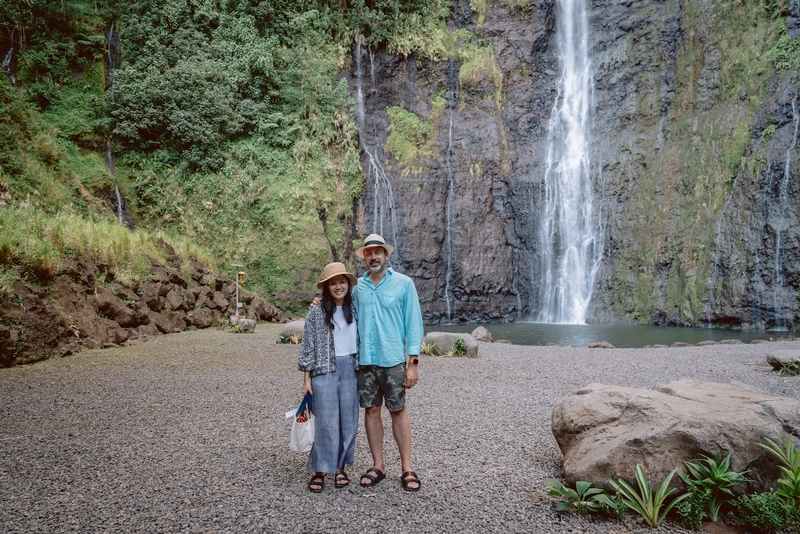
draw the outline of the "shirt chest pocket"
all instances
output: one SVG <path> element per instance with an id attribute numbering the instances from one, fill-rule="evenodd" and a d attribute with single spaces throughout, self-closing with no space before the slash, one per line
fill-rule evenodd
<path id="1" fill-rule="evenodd" d="M 389 294 L 380 294 L 378 298 L 378 302 L 380 303 L 381 307 L 388 310 L 393 309 L 399 308 L 401 304 L 401 299 L 395 295 Z"/>

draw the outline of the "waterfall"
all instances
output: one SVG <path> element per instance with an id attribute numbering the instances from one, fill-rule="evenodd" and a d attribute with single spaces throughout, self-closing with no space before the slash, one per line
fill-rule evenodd
<path id="1" fill-rule="evenodd" d="M 730 192 L 718 215 L 715 227 L 715 244 L 712 256 L 707 285 L 708 287 L 708 299 L 704 309 L 704 313 L 706 317 L 711 317 L 716 303 L 719 296 L 716 290 L 716 284 L 719 273 L 721 258 L 720 250 L 723 244 L 723 223 L 725 218 L 725 214 L 728 210 L 736 190 L 739 176 L 737 174 L 732 184 Z"/>
<path id="2" fill-rule="evenodd" d="M 370 233 L 378 233 L 394 246 L 396 250 L 400 249 L 398 238 L 396 214 L 392 185 L 380 161 L 379 154 L 380 146 L 370 146 L 365 134 L 366 116 L 363 89 L 363 78 L 362 49 L 363 35 L 356 36 L 355 57 L 356 91 L 357 104 L 356 115 L 359 132 L 359 139 L 361 147 L 368 159 L 367 174 L 367 181 L 373 183 L 374 195 L 373 217 L 372 221 L 373 227 Z M 374 86 L 374 66 L 371 66 L 372 85 Z"/>
<path id="3" fill-rule="evenodd" d="M 556 29 L 560 73 L 555 100 L 548 125 L 548 143 L 545 174 L 540 194 L 540 224 L 539 228 L 540 260 L 539 294 L 532 292 L 532 299 L 538 296 L 538 302 L 531 302 L 531 310 L 538 310 L 537 321 L 576 324 L 584 323 L 602 253 L 602 242 L 600 238 L 600 220 L 594 209 L 589 146 L 593 91 L 592 70 L 588 47 L 588 15 L 584 0 L 559 0 L 560 13 Z"/>
<path id="4" fill-rule="evenodd" d="M 781 302 L 781 294 L 785 284 L 781 260 L 782 232 L 788 228 L 789 220 L 787 213 L 789 205 L 789 188 L 792 157 L 795 151 L 800 121 L 797 111 L 797 91 L 792 101 L 793 133 L 792 143 L 787 150 L 783 176 L 779 184 L 778 203 L 778 219 L 775 225 L 775 234 L 774 267 L 775 279 L 773 286 L 774 307 L 775 319 L 774 329 L 782 330 L 786 329 Z"/>
<path id="5" fill-rule="evenodd" d="M 16 86 L 16 79 L 12 69 L 13 57 L 14 49 L 14 30 L 12 30 L 11 35 L 11 47 L 3 57 L 2 66 L 3 72 L 9 76 L 12 85 Z"/>
<path id="6" fill-rule="evenodd" d="M 452 133 L 453 129 L 453 120 L 454 112 L 458 102 L 457 89 L 457 71 L 455 71 L 455 63 L 451 60 L 449 66 L 449 78 L 451 87 L 447 99 L 447 106 L 449 111 L 448 144 L 446 154 L 446 165 L 448 181 L 448 190 L 446 202 L 446 246 L 447 254 L 445 286 L 445 295 L 447 314 L 447 320 L 451 322 L 454 310 L 454 305 L 451 288 L 452 268 L 452 205 L 454 198 L 454 178 L 452 170 L 453 137 Z"/>

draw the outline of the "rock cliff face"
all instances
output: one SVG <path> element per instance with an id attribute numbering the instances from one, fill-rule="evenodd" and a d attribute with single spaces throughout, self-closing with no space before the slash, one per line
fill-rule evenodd
<path id="1" fill-rule="evenodd" d="M 766 53 L 778 39 L 784 19 L 789 37 L 796 32 L 797 1 L 775 19 L 760 6 L 745 6 L 731 2 L 595 0 L 590 5 L 590 44 L 594 86 L 590 158 L 597 210 L 602 214 L 603 256 L 586 322 L 635 322 L 659 324 L 793 328 L 799 318 L 796 291 L 800 284 L 800 232 L 797 169 L 798 82 L 788 70 L 775 70 L 774 59 Z M 356 216 L 357 233 L 380 232 L 398 248 L 392 265 L 416 280 L 426 322 L 520 320 L 537 313 L 535 293 L 543 278 L 537 262 L 539 221 L 550 113 L 557 95 L 559 60 L 554 31 L 560 10 L 556 0 L 533 1 L 529 9 L 512 10 L 507 2 L 493 1 L 483 25 L 478 29 L 467 1 L 455 0 L 448 28 L 466 28 L 491 45 L 491 61 L 503 75 L 499 77 L 488 68 L 476 82 L 466 84 L 461 61 L 436 62 L 357 47 L 349 82 L 354 96 L 360 99 L 362 164 L 368 176 Z M 387 145 L 392 124 L 388 110 L 398 107 L 431 124 L 429 147 L 410 160 L 400 160 Z"/>

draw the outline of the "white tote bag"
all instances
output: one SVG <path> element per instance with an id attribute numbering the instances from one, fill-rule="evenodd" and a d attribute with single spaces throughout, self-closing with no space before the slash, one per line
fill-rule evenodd
<path id="1" fill-rule="evenodd" d="M 295 451 L 300 452 L 309 452 L 314 442 L 315 424 L 314 416 L 311 410 L 311 397 L 307 393 L 305 397 L 298 408 L 286 412 L 285 417 L 293 419 L 290 443 L 290 448 Z"/>

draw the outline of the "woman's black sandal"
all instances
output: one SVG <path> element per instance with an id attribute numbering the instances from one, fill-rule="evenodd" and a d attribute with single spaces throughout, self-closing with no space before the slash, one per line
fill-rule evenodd
<path id="1" fill-rule="evenodd" d="M 362 477 L 363 480 L 365 478 L 369 479 L 370 482 L 366 483 L 362 480 L 361 485 L 363 487 L 374 487 L 385 478 L 385 474 L 380 470 L 375 467 L 370 467 L 367 471 Z M 375 475 L 370 475 L 371 472 L 375 473 Z"/>
<path id="2" fill-rule="evenodd" d="M 402 474 L 401 479 L 401 483 L 405 491 L 414 492 L 418 491 L 421 486 L 421 482 L 419 478 L 416 473 L 412 471 L 409 471 Z M 418 485 L 415 487 L 411 487 L 408 485 L 412 483 L 416 483 Z"/>
<path id="3" fill-rule="evenodd" d="M 319 493 L 323 491 L 324 485 L 324 474 L 314 474 L 308 484 L 309 490 L 314 493 Z"/>
<path id="4" fill-rule="evenodd" d="M 348 486 L 350 481 L 348 475 L 343 471 L 337 471 L 335 474 L 335 488 L 339 489 Z"/>

